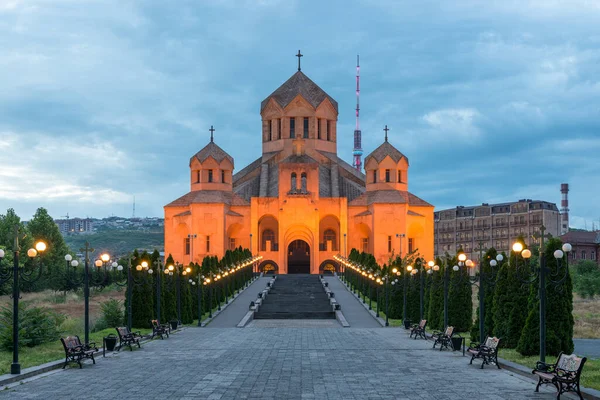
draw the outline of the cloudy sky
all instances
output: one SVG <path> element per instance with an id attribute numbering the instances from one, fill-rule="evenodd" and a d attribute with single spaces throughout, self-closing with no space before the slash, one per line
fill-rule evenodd
<path id="1" fill-rule="evenodd" d="M 42 205 L 54 216 L 131 216 L 134 195 L 137 216 L 162 216 L 162 206 L 188 191 L 188 159 L 208 142 L 210 124 L 216 126 L 215 141 L 235 158 L 237 171 L 260 155 L 260 102 L 297 70 L 295 52 L 303 50 L 303 71 L 339 102 L 338 153 L 351 163 L 356 53 L 361 57 L 361 121 L 365 155 L 382 142 L 384 124 L 390 126 L 390 141 L 411 159 L 410 190 L 440 208 L 531 198 L 560 202 L 560 182 L 570 183 L 571 225 L 589 228 L 600 220 L 600 32 L 600 1 L 592 0 L 419 1 L 379 0 L 335 1 L 259 0 L 143 1 L 113 0 L 0 0 L 0 213 L 11 206 L 26 220 Z"/>

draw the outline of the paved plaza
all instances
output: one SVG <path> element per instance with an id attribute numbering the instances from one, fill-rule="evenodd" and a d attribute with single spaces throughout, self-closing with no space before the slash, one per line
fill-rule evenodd
<path id="1" fill-rule="evenodd" d="M 189 328 L 164 340 L 156 340 L 133 352 L 123 351 L 115 357 L 100 358 L 96 365 L 85 364 L 83 369 L 73 368 L 59 371 L 1 392 L 0 399 L 112 399 L 116 398 L 135 399 L 197 398 L 204 399 L 460 399 L 468 398 L 497 399 L 554 398 L 550 392 L 535 395 L 533 381 L 501 370 L 468 365 L 468 359 L 458 353 L 442 352 L 431 349 L 431 342 L 410 340 L 402 328 L 329 328 L 318 325 L 300 328 L 265 327 L 261 328 Z"/>

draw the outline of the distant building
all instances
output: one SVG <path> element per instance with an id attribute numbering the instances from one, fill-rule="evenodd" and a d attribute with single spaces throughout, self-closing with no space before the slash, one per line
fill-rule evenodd
<path id="1" fill-rule="evenodd" d="M 570 261 L 577 262 L 584 260 L 590 260 L 600 264 L 600 258 L 599 254 L 600 250 L 600 230 L 596 231 L 570 231 L 560 237 L 563 242 L 569 242 L 572 246 L 572 251 L 570 257 Z"/>
<path id="2" fill-rule="evenodd" d="M 478 206 L 459 206 L 455 208 L 437 211 L 434 214 L 434 252 L 437 257 L 446 253 L 453 254 L 458 248 L 462 247 L 468 257 L 474 260 L 479 260 L 479 251 L 476 251 L 481 240 L 484 250 L 493 247 L 499 251 L 508 252 L 517 238 L 522 235 L 529 246 L 534 240 L 533 235 L 539 233 L 542 225 L 546 227 L 546 232 L 554 236 L 559 236 L 561 232 L 561 216 L 556 204 L 544 201 L 525 199 L 514 202 L 491 204 L 484 203 Z"/>
<path id="3" fill-rule="evenodd" d="M 62 234 L 71 233 L 90 232 L 93 228 L 93 221 L 88 218 L 83 219 L 81 218 L 71 218 L 69 219 L 55 219 L 54 222 L 58 225 L 59 229 Z"/>

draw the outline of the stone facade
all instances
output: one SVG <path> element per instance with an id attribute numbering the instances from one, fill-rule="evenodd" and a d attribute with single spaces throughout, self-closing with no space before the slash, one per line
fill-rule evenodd
<path id="1" fill-rule="evenodd" d="M 533 235 L 540 233 L 540 226 L 545 225 L 546 233 L 556 237 L 560 235 L 560 215 L 556 204 L 544 201 L 523 199 L 512 203 L 484 204 L 478 206 L 458 207 L 435 212 L 435 255 L 439 256 L 447 253 L 454 254 L 460 246 L 472 260 L 479 260 L 479 252 L 475 250 L 481 241 L 485 250 L 492 247 L 501 252 L 509 252 L 514 242 L 519 236 L 523 236 L 527 245 L 531 244 Z"/>
<path id="2" fill-rule="evenodd" d="M 260 268 L 273 269 L 280 273 L 292 272 L 290 265 L 295 265 L 295 272 L 319 273 L 325 269 L 338 268 L 332 256 L 346 253 L 355 248 L 374 254 L 380 263 L 387 262 L 392 253 L 417 251 L 428 260 L 433 256 L 433 206 L 408 191 L 408 159 L 386 141 L 364 160 L 366 175 L 352 167 L 337 156 L 337 102 L 299 71 L 261 103 L 262 133 L 262 156 L 233 175 L 234 159 L 212 141 L 190 159 L 190 192 L 165 206 L 165 251 L 181 263 L 200 262 L 205 255 L 222 256 L 226 250 L 241 245 L 264 257 Z"/>

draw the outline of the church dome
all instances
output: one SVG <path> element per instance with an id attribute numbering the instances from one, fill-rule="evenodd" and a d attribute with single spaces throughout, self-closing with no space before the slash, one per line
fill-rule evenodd
<path id="1" fill-rule="evenodd" d="M 365 159 L 365 166 L 372 157 L 378 164 L 387 156 L 391 156 L 390 157 L 396 164 L 403 158 L 405 159 L 408 165 L 408 159 L 398 150 L 386 140 L 385 142 L 368 155 Z"/>
<path id="2" fill-rule="evenodd" d="M 338 108 L 337 102 L 309 78 L 302 72 L 298 71 L 283 84 L 264 100 L 261 103 L 261 113 L 266 106 L 271 98 L 272 98 L 283 108 L 290 104 L 293 99 L 297 96 L 300 95 L 316 109 L 325 99 L 330 99 L 329 100 L 337 112 Z"/>
<path id="3" fill-rule="evenodd" d="M 233 167 L 234 163 L 234 160 L 231 156 L 212 141 L 197 153 L 190 159 L 190 164 L 195 158 L 202 163 L 211 156 L 216 162 L 221 163 L 225 159 L 229 160 Z"/>

